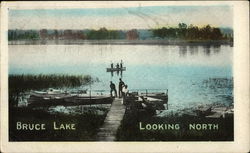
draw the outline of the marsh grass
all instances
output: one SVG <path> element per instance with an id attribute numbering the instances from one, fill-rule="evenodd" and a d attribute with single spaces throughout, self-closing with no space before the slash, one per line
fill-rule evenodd
<path id="1" fill-rule="evenodd" d="M 42 89 L 51 87 L 55 88 L 66 87 L 75 87 L 88 84 L 92 81 L 93 81 L 90 75 L 73 75 L 53 74 L 45 75 L 41 74 L 37 75 L 32 75 L 28 74 L 26 75 L 22 74 L 24 75 L 9 75 L 9 88 L 12 89 L 26 90 L 35 89 Z"/>
<path id="2" fill-rule="evenodd" d="M 54 74 L 50 74 L 46 75 L 42 74 L 36 75 L 27 74 L 23 75 L 9 75 L 9 98 L 10 106 L 17 106 L 18 102 L 18 97 L 24 92 L 31 90 L 41 90 L 51 88 L 78 87 L 78 86 L 87 85 L 94 82 L 95 81 L 97 81 L 97 79 L 93 79 L 91 76 L 87 75 L 72 75 Z"/>

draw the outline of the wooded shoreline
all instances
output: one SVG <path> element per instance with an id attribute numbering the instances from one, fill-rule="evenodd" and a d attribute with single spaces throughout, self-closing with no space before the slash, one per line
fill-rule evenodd
<path id="1" fill-rule="evenodd" d="M 233 46 L 233 41 L 225 40 L 172 40 L 166 39 L 152 40 L 77 40 L 72 39 L 68 40 L 17 40 L 9 41 L 8 44 L 11 45 L 198 45 L 196 46 L 203 45 L 228 45 Z"/>

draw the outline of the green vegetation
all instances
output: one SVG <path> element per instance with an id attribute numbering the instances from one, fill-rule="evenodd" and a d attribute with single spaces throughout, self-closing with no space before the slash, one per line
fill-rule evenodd
<path id="1" fill-rule="evenodd" d="M 125 40 L 123 39 L 132 40 L 143 40 L 166 39 L 174 39 L 194 41 L 199 41 L 204 40 L 202 41 L 215 40 L 228 40 L 233 41 L 233 30 L 229 28 L 210 27 L 212 26 L 208 25 L 203 27 L 199 27 L 191 24 L 189 26 L 184 23 L 179 23 L 177 27 L 163 27 L 155 29 L 142 29 L 120 30 L 111 30 L 104 27 L 97 30 L 92 29 L 74 30 L 68 30 L 70 29 L 64 30 L 47 29 L 35 30 L 8 30 L 8 40 L 59 40 L 70 40 L 74 39 L 83 40 L 116 40 L 120 39 Z"/>
<path id="2" fill-rule="evenodd" d="M 92 81 L 94 80 L 88 75 L 83 76 L 83 75 L 60 75 L 55 74 L 45 75 L 42 74 L 38 75 L 32 75 L 28 74 L 26 75 L 9 75 L 9 88 L 11 89 L 18 88 L 22 88 L 23 92 L 24 91 L 32 89 L 43 89 L 51 87 L 55 88 L 68 87 L 75 87 L 88 84 L 91 80 Z"/>
<path id="3" fill-rule="evenodd" d="M 173 27 L 168 28 L 164 27 L 158 29 L 154 29 L 153 32 L 154 37 L 158 37 L 164 39 L 164 38 L 173 39 L 192 40 L 220 40 L 231 39 L 233 38 L 227 35 L 223 35 L 223 34 L 219 28 L 212 27 L 209 25 L 207 25 L 201 28 L 192 25 L 192 24 L 188 26 L 184 23 L 179 23 L 178 27 L 176 28 L 171 28 Z"/>
<path id="4" fill-rule="evenodd" d="M 92 82 L 97 80 L 92 79 L 91 76 L 87 75 L 83 76 L 84 75 L 56 75 L 58 74 L 45 75 L 39 74 L 41 75 L 32 75 L 26 74 L 28 75 L 9 75 L 9 98 L 10 106 L 17 106 L 18 99 L 21 93 L 31 90 L 39 90 L 51 88 L 52 88 L 75 87 L 83 85 L 87 85 Z"/>
<path id="5" fill-rule="evenodd" d="M 9 30 L 8 35 L 8 40 L 27 40 L 25 39 L 30 40 L 35 40 L 40 39 L 39 36 L 38 32 L 34 30 L 31 30 L 23 31 L 19 33 L 15 32 L 17 31 Z"/>
<path id="6" fill-rule="evenodd" d="M 92 30 L 87 33 L 87 38 L 91 40 L 94 39 L 100 40 L 103 39 L 119 39 L 121 38 L 118 31 L 116 30 L 107 30 L 106 28 L 102 28 L 98 30 Z"/>

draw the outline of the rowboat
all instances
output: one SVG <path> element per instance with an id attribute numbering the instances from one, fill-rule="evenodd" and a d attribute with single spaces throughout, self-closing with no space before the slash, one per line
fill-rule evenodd
<path id="1" fill-rule="evenodd" d="M 113 98 L 109 96 L 75 96 L 77 97 L 70 98 L 66 98 L 65 101 L 66 102 L 65 105 L 88 105 L 103 104 L 111 104 L 113 100 Z"/>
<path id="2" fill-rule="evenodd" d="M 68 93 L 56 91 L 56 92 L 49 91 L 47 92 L 35 91 L 31 91 L 30 94 L 30 96 L 28 100 L 28 105 L 29 107 L 42 106 L 59 105 L 59 104 L 64 103 L 65 99 L 70 98 L 76 97 L 74 96 L 76 95 L 72 95 Z"/>
<path id="3" fill-rule="evenodd" d="M 61 99 L 69 97 L 72 97 L 72 95 L 68 93 L 64 92 L 57 92 L 59 91 L 55 92 L 50 92 L 52 91 L 48 92 L 34 91 L 32 91 L 30 92 L 30 96 L 31 98 L 40 99 Z"/>
<path id="4" fill-rule="evenodd" d="M 72 94 L 64 92 L 58 92 L 60 91 L 54 92 L 40 92 L 32 91 L 31 93 L 30 91 L 30 96 L 28 100 L 28 106 L 31 107 L 45 107 L 61 105 L 66 106 L 86 105 L 99 104 L 111 104 L 113 100 L 114 99 L 109 96 L 90 96 L 86 95 L 82 96 L 74 94 Z"/>
<path id="5" fill-rule="evenodd" d="M 108 72 L 121 71 L 126 71 L 126 67 L 121 67 L 123 68 L 107 68 L 106 71 Z"/>

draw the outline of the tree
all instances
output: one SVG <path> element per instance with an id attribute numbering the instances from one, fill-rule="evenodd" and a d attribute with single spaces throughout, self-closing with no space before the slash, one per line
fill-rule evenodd
<path id="1" fill-rule="evenodd" d="M 129 40 L 135 40 L 139 38 L 139 34 L 136 29 L 132 29 L 134 30 L 129 30 L 126 34 L 126 38 Z"/>
<path id="2" fill-rule="evenodd" d="M 48 33 L 47 29 L 44 29 L 40 30 L 39 34 L 41 39 L 46 39 L 48 37 Z"/>
<path id="3" fill-rule="evenodd" d="M 179 38 L 185 38 L 186 37 L 187 29 L 187 25 L 184 23 L 179 23 L 178 26 L 178 31 L 177 29 L 178 34 L 177 32 Z"/>
<path id="4" fill-rule="evenodd" d="M 105 39 L 119 39 L 119 35 L 120 35 L 118 31 L 114 30 L 108 30 L 104 27 L 102 28 L 101 28 L 98 30 L 90 30 L 87 34 L 87 39 L 98 39 L 96 40 Z"/>
<path id="5" fill-rule="evenodd" d="M 223 36 L 219 28 L 213 28 L 212 30 L 211 39 L 216 40 L 220 40 L 224 37 Z"/>
<path id="6" fill-rule="evenodd" d="M 201 28 L 201 38 L 207 40 L 211 38 L 211 35 L 212 29 L 210 25 L 206 25 L 205 27 Z"/>
<path id="7" fill-rule="evenodd" d="M 54 34 L 56 40 L 57 38 L 58 40 L 59 36 L 58 30 L 54 30 Z"/>

